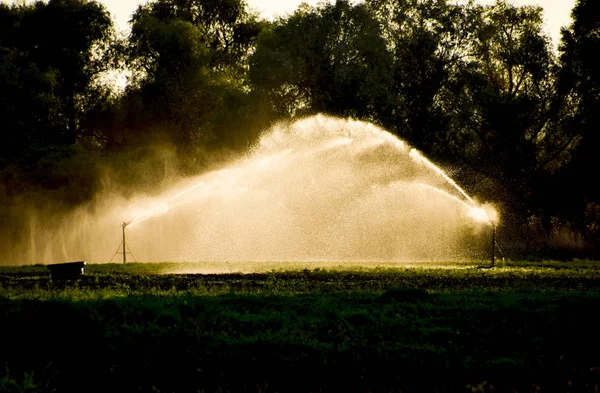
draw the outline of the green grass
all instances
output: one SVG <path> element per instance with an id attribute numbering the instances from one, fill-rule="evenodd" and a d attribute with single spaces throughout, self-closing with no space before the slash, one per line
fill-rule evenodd
<path id="1" fill-rule="evenodd" d="M 53 282 L 44 266 L 0 267 L 0 321 L 3 342 L 0 357 L 0 391 L 73 392 L 139 391 L 178 392 L 380 392 L 469 392 L 473 391 L 516 392 L 542 391 L 591 392 L 599 385 L 600 337 L 597 332 L 596 311 L 600 303 L 600 263 L 579 261 L 575 262 L 514 263 L 494 269 L 476 269 L 472 264 L 414 267 L 343 266 L 310 269 L 274 270 L 250 274 L 157 274 L 172 271 L 178 264 L 89 265 L 83 278 L 74 282 Z M 197 264 L 209 269 L 210 264 Z"/>

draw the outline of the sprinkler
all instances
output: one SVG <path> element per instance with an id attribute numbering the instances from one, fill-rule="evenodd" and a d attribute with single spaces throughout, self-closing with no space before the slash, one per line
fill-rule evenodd
<path id="1" fill-rule="evenodd" d="M 472 207 L 469 212 L 469 215 L 476 220 L 491 225 L 491 261 L 490 265 L 483 265 L 478 267 L 483 268 L 491 268 L 495 267 L 496 253 L 496 247 L 504 261 L 504 256 L 500 247 L 497 241 L 497 213 L 493 210 L 489 210 L 487 211 L 482 208 L 478 207 Z"/>
<path id="2" fill-rule="evenodd" d="M 497 247 L 497 249 L 502 259 L 502 261 L 505 261 L 505 258 L 496 237 L 496 224 L 494 221 L 492 224 L 492 251 L 491 266 L 494 267 L 495 259 L 495 251 Z"/>
<path id="3" fill-rule="evenodd" d="M 492 220 L 491 224 L 492 228 L 492 241 L 491 260 L 491 267 L 493 268 L 495 265 L 495 256 L 496 236 L 496 226 L 494 222 Z M 125 259 L 125 255 L 124 253 L 124 257 Z"/>
<path id="4" fill-rule="evenodd" d="M 497 249 L 503 262 L 505 259 L 504 255 L 497 240 L 497 232 L 496 234 L 497 228 L 496 229 L 497 224 L 497 220 L 495 219 L 491 219 L 490 224 L 492 228 L 492 234 L 491 239 L 492 237 L 491 259 L 491 263 L 490 267 L 494 268 L 495 264 L 496 254 L 496 249 Z"/>
<path id="5" fill-rule="evenodd" d="M 126 228 L 128 224 L 127 222 L 123 222 L 122 225 L 122 252 L 123 262 L 124 264 L 127 262 L 126 253 L 127 255 L 126 248 Z M 493 258 L 492 260 L 492 265 L 493 263 Z"/>
<path id="6" fill-rule="evenodd" d="M 504 256 L 500 247 L 497 241 L 496 224 L 496 222 L 492 221 L 490 223 L 492 229 L 491 238 L 491 263 L 488 265 L 482 265 L 477 267 L 480 268 L 494 268 L 495 266 L 496 254 L 496 247 L 500 255 L 501 256 L 503 261 L 505 260 Z"/>
<path id="7" fill-rule="evenodd" d="M 109 262 L 113 262 L 112 261 L 117 254 L 121 251 L 123 263 L 127 263 L 127 254 L 131 254 L 136 262 L 137 262 L 136 258 L 135 257 L 127 245 L 126 240 L 126 227 L 132 223 L 132 221 L 127 221 L 129 222 L 124 222 L 121 224 L 122 230 L 122 241 L 117 250 Z"/>
<path id="8" fill-rule="evenodd" d="M 137 263 L 135 257 L 127 245 L 126 240 L 126 227 L 134 223 L 142 221 L 148 218 L 156 215 L 160 213 L 166 213 L 169 209 L 169 205 L 166 203 L 162 203 L 150 210 L 146 213 L 142 215 L 128 221 L 124 221 L 121 225 L 122 229 L 122 241 L 117 250 L 113 256 L 110 261 L 112 261 L 121 249 L 122 259 L 124 264 L 127 263 L 127 254 L 131 254 Z M 203 183 L 200 183 L 181 193 L 172 198 L 173 199 L 179 197 L 184 193 L 198 186 Z"/>

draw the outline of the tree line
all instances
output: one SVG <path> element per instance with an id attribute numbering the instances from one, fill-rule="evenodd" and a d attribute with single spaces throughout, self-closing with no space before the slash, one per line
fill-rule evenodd
<path id="1" fill-rule="evenodd" d="M 366 0 L 357 4 L 343 0 L 314 6 L 302 5 L 293 13 L 270 22 L 260 17 L 242 0 L 153 0 L 139 6 L 132 16 L 128 37 L 119 35 L 105 6 L 93 0 L 51 0 L 0 6 L 0 204 L 0 232 L 8 240 L 20 237 L 23 200 L 67 209 L 90 201 L 97 192 L 107 187 L 104 175 L 108 169 L 114 182 L 140 188 L 153 185 L 162 167 L 153 154 L 159 145 L 175 149 L 177 170 L 183 173 L 198 173 L 218 157 L 227 157 L 252 145 L 269 124 L 319 113 L 371 121 L 410 143 L 448 171 L 467 191 L 482 200 L 495 202 L 503 213 L 506 238 L 511 239 L 515 253 L 596 256 L 600 242 L 600 188 L 596 184 L 600 89 L 600 70 L 595 63 L 595 54 L 600 48 L 600 4 L 589 0 L 576 0 L 571 24 L 563 28 L 557 51 L 543 31 L 543 12 L 541 7 L 512 5 L 503 0 L 484 6 L 470 1 L 459 4 L 443 0 Z M 117 91 L 106 76 L 125 71 L 129 79 L 125 89 Z"/>

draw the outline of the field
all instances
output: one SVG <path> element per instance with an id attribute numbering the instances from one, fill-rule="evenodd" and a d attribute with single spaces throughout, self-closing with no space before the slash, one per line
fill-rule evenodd
<path id="1" fill-rule="evenodd" d="M 0 267 L 0 392 L 441 392 L 597 392 L 600 386 L 600 339 L 597 318 L 600 301 L 600 262 L 505 262 L 493 269 L 478 269 L 475 264 L 350 265 L 320 264 L 259 264 L 236 266 L 225 264 L 119 264 L 87 265 L 85 277 L 76 281 L 52 281 L 45 266 Z"/>

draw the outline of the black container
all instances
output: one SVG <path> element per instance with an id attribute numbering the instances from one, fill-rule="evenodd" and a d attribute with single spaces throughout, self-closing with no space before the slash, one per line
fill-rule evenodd
<path id="1" fill-rule="evenodd" d="M 50 271 L 52 280 L 73 280 L 78 279 L 85 274 L 84 269 L 86 262 L 84 261 L 79 261 L 75 262 L 71 262 L 55 264 L 50 264 L 46 266 Z"/>

